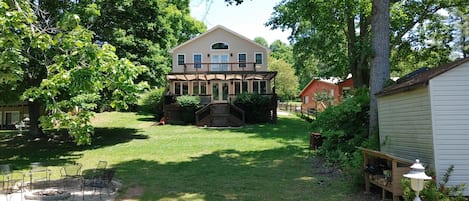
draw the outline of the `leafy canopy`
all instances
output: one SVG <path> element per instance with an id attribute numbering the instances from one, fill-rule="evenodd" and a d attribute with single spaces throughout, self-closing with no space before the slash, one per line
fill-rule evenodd
<path id="1" fill-rule="evenodd" d="M 44 103 L 45 114 L 41 118 L 41 128 L 66 128 L 78 144 L 91 144 L 90 136 L 93 132 L 93 128 L 90 124 L 90 120 L 96 107 L 96 102 L 102 98 L 105 91 L 109 92 L 111 106 L 118 109 L 127 109 L 130 103 L 136 102 L 137 98 L 136 94 L 144 87 L 144 83 L 140 84 L 133 83 L 138 75 L 146 71 L 146 66 L 135 65 L 127 59 L 119 58 L 115 53 L 116 49 L 111 45 L 105 43 L 101 45 L 93 42 L 94 33 L 80 25 L 80 16 L 64 11 L 56 21 L 40 21 L 46 13 L 33 9 L 34 4 L 27 1 L 8 1 L 0 0 L 0 27 L 2 31 L 0 39 L 1 49 L 0 57 L 2 76 L 0 85 L 13 87 L 26 86 L 22 97 L 30 102 L 37 101 Z M 28 81 L 37 81 L 37 84 L 24 83 Z M 35 76 L 42 79 L 32 79 L 27 76 Z M 43 71 L 36 72 L 36 68 L 43 69 Z"/>

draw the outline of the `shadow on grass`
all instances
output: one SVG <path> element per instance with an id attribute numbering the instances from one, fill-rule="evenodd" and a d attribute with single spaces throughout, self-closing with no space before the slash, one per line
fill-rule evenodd
<path id="1" fill-rule="evenodd" d="M 258 138 L 275 139 L 284 140 L 282 141 L 300 140 L 308 143 L 310 133 L 311 133 L 310 123 L 298 117 L 292 115 L 290 116 L 279 116 L 276 124 L 267 123 L 265 124 L 258 124 L 248 125 L 243 128 L 239 129 L 234 129 L 233 132 L 238 132 L 252 135 Z"/>
<path id="2" fill-rule="evenodd" d="M 117 171 L 116 175 L 125 185 L 120 199 L 157 200 L 203 200 L 207 201 L 224 200 L 343 200 L 344 187 L 336 186 L 338 182 L 322 186 L 317 182 L 324 179 L 312 177 L 311 164 L 303 148 L 288 146 L 282 148 L 260 151 L 248 151 L 224 150 L 194 158 L 190 161 L 161 164 L 155 161 L 133 160 L 114 165 Z M 132 197 L 125 193 L 126 189 L 143 188 L 143 195 Z M 329 198 L 333 197 L 333 199 L 321 199 L 324 197 Z M 330 188 L 330 186 L 334 184 L 335 188 Z"/>
<path id="3" fill-rule="evenodd" d="M 61 131 L 57 133 L 53 132 L 45 138 L 36 138 L 32 137 L 27 134 L 22 134 L 12 133 L 0 135 L 0 160 L 3 163 L 8 163 L 15 164 L 15 169 L 22 169 L 27 168 L 31 162 L 42 162 L 47 165 L 54 166 L 62 165 L 66 163 L 73 162 L 80 158 L 81 154 L 76 154 L 73 152 L 100 148 L 128 142 L 132 140 L 147 139 L 149 136 L 139 134 L 137 129 L 127 128 L 95 128 L 95 133 L 92 137 L 92 145 L 77 146 L 70 138 L 65 137 Z"/>

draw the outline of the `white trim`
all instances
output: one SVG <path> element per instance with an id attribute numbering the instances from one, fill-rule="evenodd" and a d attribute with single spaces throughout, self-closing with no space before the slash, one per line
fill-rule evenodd
<path id="1" fill-rule="evenodd" d="M 245 56 L 245 61 L 243 62 L 247 62 L 248 60 L 248 54 L 245 52 L 240 52 L 237 54 L 237 58 L 236 60 L 239 64 L 238 63 L 238 68 L 242 68 L 247 67 L 247 65 L 246 63 L 244 67 L 242 67 L 239 65 L 241 64 L 239 59 L 241 54 L 244 54 Z"/>
<path id="2" fill-rule="evenodd" d="M 186 53 L 178 53 L 176 57 L 176 64 L 179 65 L 183 65 L 183 64 L 179 64 L 179 57 L 180 55 L 184 56 L 184 58 L 183 63 L 186 63 L 187 57 L 186 58 Z"/>
<path id="3" fill-rule="evenodd" d="M 195 65 L 196 63 L 195 59 L 195 55 L 200 55 L 201 61 L 199 62 L 203 63 L 204 61 L 203 62 L 204 58 L 203 60 L 203 54 L 201 53 L 193 53 L 192 58 L 192 63 L 194 63 L 193 68 L 196 69 Z M 200 64 L 200 68 L 203 68 L 203 64 Z"/>
<path id="4" fill-rule="evenodd" d="M 264 60 L 264 54 L 261 52 L 254 52 L 254 62 L 259 65 L 264 65 L 265 61 L 264 62 L 265 58 Z M 259 54 L 260 54 L 262 59 L 262 62 L 258 64 L 256 59 L 257 59 L 256 55 Z"/>
<path id="5" fill-rule="evenodd" d="M 267 54 L 270 53 L 270 49 L 257 43 L 254 41 L 227 28 L 221 25 L 218 25 L 214 27 L 206 32 L 199 35 L 169 50 L 169 53 L 172 53 L 178 49 L 192 42 L 197 40 L 197 39 L 202 37 L 218 29 L 220 29 L 232 34 L 237 37 L 247 41 L 252 44 L 259 47 L 263 48 Z"/>

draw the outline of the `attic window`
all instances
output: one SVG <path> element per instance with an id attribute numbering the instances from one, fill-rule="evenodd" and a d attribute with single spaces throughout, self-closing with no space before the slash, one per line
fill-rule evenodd
<path id="1" fill-rule="evenodd" d="M 220 43 L 216 43 L 211 46 L 211 49 L 214 50 L 227 50 L 228 48 L 228 44 L 223 42 L 218 42 Z"/>

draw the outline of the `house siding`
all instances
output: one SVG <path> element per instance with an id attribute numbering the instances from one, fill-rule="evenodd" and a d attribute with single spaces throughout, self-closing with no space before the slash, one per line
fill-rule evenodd
<path id="1" fill-rule="evenodd" d="M 469 184 L 469 93 L 469 62 L 466 63 L 434 78 L 429 81 L 433 121 L 433 133 L 436 163 L 435 168 L 437 176 L 437 180 L 440 182 L 447 168 L 454 164 L 454 171 L 451 175 L 448 185 L 455 185 L 463 183 Z M 469 196 L 469 189 L 466 188 L 464 194 Z"/>
<path id="2" fill-rule="evenodd" d="M 430 99 L 428 91 L 428 87 L 424 86 L 410 91 L 386 96 L 378 97 L 379 125 L 381 147 L 381 151 L 403 158 L 411 160 L 420 159 L 425 165 L 434 166 L 433 162 L 434 160 L 432 136 L 432 124 L 430 103 Z"/>
<path id="3" fill-rule="evenodd" d="M 320 104 L 316 105 L 316 101 L 314 99 L 314 94 L 317 93 L 321 93 L 325 90 L 329 96 L 331 92 L 332 89 L 334 94 L 333 99 L 333 105 L 337 105 L 339 102 L 339 87 L 336 85 L 331 83 L 325 82 L 318 80 L 313 80 L 313 81 L 309 83 L 306 87 L 301 93 L 300 95 L 302 100 L 302 108 L 303 112 L 307 112 L 308 109 L 317 109 L 318 111 L 322 111 L 326 109 L 321 105 Z M 305 96 L 308 100 L 306 103 L 305 100 Z"/>
<path id="4" fill-rule="evenodd" d="M 185 45 L 174 50 L 173 55 L 173 67 L 172 72 L 184 72 L 184 65 L 178 65 L 177 56 L 179 54 L 185 54 L 185 63 L 194 63 L 193 58 L 193 54 L 202 54 L 202 63 L 211 63 L 211 56 L 218 54 L 228 55 L 228 63 L 238 63 L 238 53 L 246 53 L 246 62 L 255 62 L 255 54 L 261 52 L 263 64 L 256 64 L 256 71 L 267 71 L 267 59 L 268 53 L 266 49 L 254 43 L 248 39 L 242 38 L 239 36 L 223 29 L 215 29 L 211 32 L 202 36 L 196 40 L 186 44 Z M 211 45 L 219 42 L 223 42 L 229 45 L 229 49 L 225 50 L 211 50 Z M 203 65 L 199 71 L 207 71 L 207 65 Z M 186 71 L 195 71 L 195 69 L 191 66 Z M 238 65 L 235 66 L 237 69 Z"/>

